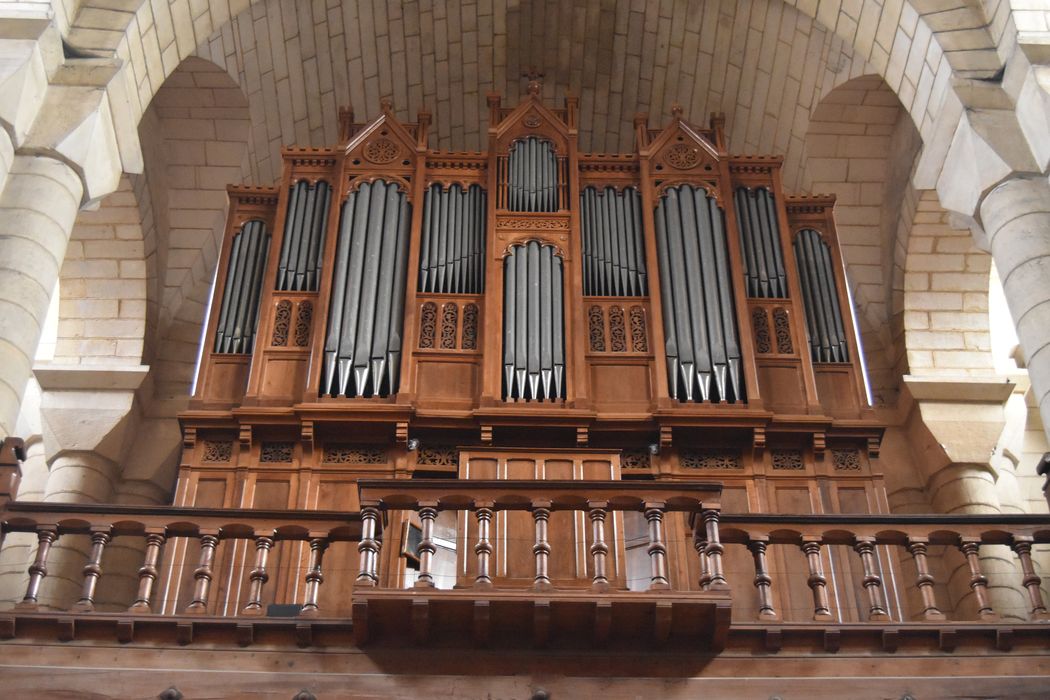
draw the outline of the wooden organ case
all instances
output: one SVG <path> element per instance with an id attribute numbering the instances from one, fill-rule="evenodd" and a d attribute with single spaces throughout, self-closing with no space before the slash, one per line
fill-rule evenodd
<path id="1" fill-rule="evenodd" d="M 623 155 L 579 152 L 577 101 L 570 96 L 559 110 L 546 106 L 534 81 L 519 105 L 509 108 L 490 95 L 487 152 L 463 153 L 429 149 L 430 114 L 420 113 L 416 124 L 399 122 L 386 100 L 378 117 L 360 125 L 346 109 L 340 115 L 340 144 L 329 148 L 286 148 L 282 180 L 273 187 L 231 186 L 229 215 L 195 394 L 181 420 L 185 436 L 175 506 L 356 511 L 359 478 L 716 481 L 722 483 L 725 512 L 844 513 L 889 512 L 876 458 L 882 432 L 867 404 L 830 196 L 788 196 L 782 188 L 779 157 L 729 155 L 721 117 L 702 128 L 689 124 L 677 107 L 668 126 L 651 130 L 644 114 L 635 119 L 636 149 Z M 640 514 L 619 513 L 610 545 L 612 588 L 631 587 L 632 532 L 644 527 Z M 495 529 L 508 537 L 505 556 L 496 544 L 495 584 L 516 579 L 532 560 L 508 532 L 532 526 L 527 514 L 507 514 Z M 402 523 L 386 523 L 382 555 L 408 586 L 414 559 L 407 546 L 419 517 L 405 513 Z M 471 568 L 464 558 L 473 525 L 451 519 L 437 523 L 453 550 L 446 587 L 456 586 Z M 685 518 L 667 522 L 671 567 L 696 568 Z M 555 513 L 550 540 L 588 544 L 583 514 Z M 552 563 L 554 581 L 571 586 L 587 563 L 563 549 Z M 350 548 L 327 566 L 353 571 L 358 552 Z M 328 612 L 345 611 L 350 597 L 331 587 Z M 303 547 L 278 554 L 301 565 L 310 552 Z M 810 595 L 802 588 L 782 587 L 778 595 L 791 598 Z M 272 593 L 297 585 L 289 572 Z M 249 554 L 227 553 L 246 568 Z"/>

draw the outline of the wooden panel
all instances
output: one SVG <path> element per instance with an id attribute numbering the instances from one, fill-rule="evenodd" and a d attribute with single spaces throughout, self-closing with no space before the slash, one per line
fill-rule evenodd
<path id="1" fill-rule="evenodd" d="M 804 380 L 800 361 L 759 361 L 758 365 L 759 383 L 762 393 L 769 408 L 774 411 L 792 413 L 804 413 L 806 408 Z"/>
<path id="2" fill-rule="evenodd" d="M 650 368 L 648 362 L 644 364 L 597 364 L 591 366 L 591 384 L 595 401 L 607 409 L 613 409 L 619 404 L 649 405 L 651 398 Z"/>
<path id="3" fill-rule="evenodd" d="M 830 415 L 836 417 L 851 417 L 856 415 L 859 409 L 852 369 L 849 365 L 834 365 L 825 364 L 816 366 L 816 380 L 820 402 L 825 411 Z"/>
<path id="4" fill-rule="evenodd" d="M 441 361 L 426 359 L 419 359 L 417 369 L 418 396 L 420 401 L 435 402 L 464 402 L 472 402 L 477 392 L 478 384 L 478 366 L 472 362 Z"/>
<path id="5" fill-rule="evenodd" d="M 305 383 L 308 357 L 304 355 L 290 357 L 284 353 L 277 355 L 269 353 L 262 360 L 262 376 L 260 384 L 260 399 L 295 401 L 301 396 Z"/>

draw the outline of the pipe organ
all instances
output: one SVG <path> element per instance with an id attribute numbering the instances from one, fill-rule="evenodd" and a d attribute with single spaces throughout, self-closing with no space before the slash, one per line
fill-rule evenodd
<path id="1" fill-rule="evenodd" d="M 481 153 L 446 152 L 429 146 L 430 115 L 422 111 L 414 124 L 399 120 L 387 101 L 374 119 L 358 124 L 349 110 L 340 114 L 340 143 L 326 148 L 285 148 L 282 180 L 272 187 L 231 186 L 229 214 L 195 397 L 181 417 L 186 437 L 176 505 L 355 509 L 357 478 L 379 475 L 505 479 L 718 479 L 728 509 L 878 512 L 887 508 L 874 461 L 882 431 L 867 405 L 830 196 L 788 196 L 782 191 L 780 157 L 730 155 L 720 116 L 705 127 L 690 124 L 676 108 L 669 123 L 657 129 L 637 117 L 635 149 L 622 155 L 580 152 L 575 98 L 557 108 L 546 105 L 535 82 L 517 106 L 488 97 L 488 147 Z M 572 542 L 586 543 L 581 527 L 555 513 L 550 527 L 573 529 Z M 626 515 L 617 533 L 645 525 Z M 561 552 L 558 567 L 584 560 Z M 398 548 L 383 546 L 384 556 L 398 557 Z M 530 517 L 507 520 L 532 528 Z M 497 515 L 493 531 L 509 526 Z"/>

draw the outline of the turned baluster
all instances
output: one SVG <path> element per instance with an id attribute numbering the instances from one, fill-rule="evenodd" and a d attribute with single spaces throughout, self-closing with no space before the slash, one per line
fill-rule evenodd
<path id="1" fill-rule="evenodd" d="M 1028 591 L 1031 607 L 1030 616 L 1032 620 L 1044 621 L 1050 619 L 1040 591 L 1041 579 L 1035 572 L 1031 557 L 1031 549 L 1033 538 L 1029 536 L 1015 536 L 1013 540 L 1012 547 L 1019 557 L 1022 566 L 1023 578 L 1022 582 Z"/>
<path id="2" fill-rule="evenodd" d="M 361 511 L 362 525 L 362 537 L 358 546 L 360 565 L 360 571 L 356 580 L 358 585 L 367 586 L 378 586 L 378 557 L 380 550 L 380 542 L 377 537 L 379 517 L 379 509 L 373 505 L 362 505 Z"/>
<path id="3" fill-rule="evenodd" d="M 908 538 L 907 548 L 914 558 L 917 572 L 917 584 L 922 599 L 923 607 L 922 615 L 925 620 L 934 621 L 942 621 L 946 620 L 945 614 L 937 608 L 933 589 L 935 581 L 929 570 L 927 555 L 928 540 L 924 538 Z"/>
<path id="4" fill-rule="evenodd" d="M 81 598 L 73 605 L 73 612 L 89 612 L 94 610 L 94 600 L 97 583 L 102 574 L 101 562 L 105 546 L 110 540 L 110 532 L 108 527 L 97 529 L 93 528 L 91 536 L 92 546 L 88 561 L 82 571 L 84 578 Z"/>
<path id="5" fill-rule="evenodd" d="M 324 537 L 311 534 L 310 545 L 310 559 L 305 579 L 305 600 L 300 612 L 301 616 L 313 617 L 319 614 L 318 600 L 320 587 L 324 579 L 322 571 L 323 556 L 328 546 L 328 540 Z"/>
<path id="6" fill-rule="evenodd" d="M 548 539 L 548 527 L 551 503 L 547 501 L 537 501 L 532 504 L 532 511 L 535 527 L 535 543 L 533 549 L 536 571 L 533 587 L 537 589 L 546 589 L 552 586 L 548 568 L 551 549 Z"/>
<path id="7" fill-rule="evenodd" d="M 150 603 L 154 584 L 158 575 L 158 568 L 161 549 L 167 540 L 163 530 L 159 531 L 147 532 L 146 539 L 146 547 L 143 564 L 138 571 L 139 585 L 136 599 L 129 608 L 129 612 L 146 613 L 151 613 Z"/>
<path id="8" fill-rule="evenodd" d="M 592 588 L 599 590 L 608 590 L 609 584 L 606 569 L 608 546 L 605 539 L 605 525 L 608 503 L 604 501 L 588 501 L 589 517 L 592 524 L 592 543 L 589 550 L 593 560 L 593 567 Z"/>
<path id="9" fill-rule="evenodd" d="M 649 590 L 665 590 L 670 588 L 667 574 L 666 549 L 663 537 L 663 509 L 665 505 L 663 502 L 646 502 L 644 514 L 648 524 L 649 544 L 648 548 L 651 564 L 651 581 Z"/>
<path id="10" fill-rule="evenodd" d="M 801 548 L 806 557 L 809 570 L 809 576 L 807 582 L 812 591 L 814 603 L 814 620 L 821 620 L 831 617 L 829 600 L 821 557 L 821 542 L 819 538 L 804 538 Z"/>
<path id="11" fill-rule="evenodd" d="M 38 530 L 38 548 L 34 561 L 28 569 L 29 579 L 24 599 L 15 607 L 20 610 L 35 610 L 38 606 L 39 591 L 42 581 L 48 572 L 47 567 L 48 556 L 53 542 L 57 539 L 57 530 L 52 527 L 48 527 Z"/>
<path id="12" fill-rule="evenodd" d="M 693 539 L 693 544 L 698 556 L 699 566 L 699 574 L 698 583 L 701 590 L 706 590 L 710 583 L 711 578 L 709 570 L 707 554 L 706 555 L 707 542 L 703 527 L 701 523 L 697 523 L 694 528 Z"/>
<path id="13" fill-rule="evenodd" d="M 981 619 L 990 620 L 996 620 L 1000 618 L 991 606 L 987 589 L 987 579 L 983 574 L 980 567 L 979 552 L 980 538 L 961 537 L 959 546 L 960 550 L 966 558 L 971 573 L 970 586 L 974 593 L 978 608 L 978 614 Z"/>
<path id="14" fill-rule="evenodd" d="M 435 523 L 438 513 L 435 503 L 425 505 L 419 509 L 419 514 L 421 525 L 421 540 L 418 546 L 419 566 L 419 572 L 415 585 L 419 587 L 434 587 L 435 583 L 432 572 L 433 556 L 436 552 L 436 547 L 433 537 Z"/>
<path id="15" fill-rule="evenodd" d="M 274 544 L 274 539 L 269 536 L 259 536 L 255 538 L 256 554 L 254 566 L 249 576 L 250 581 L 248 601 L 242 610 L 243 615 L 263 615 L 263 607 L 261 602 L 263 586 L 269 579 L 267 568 L 269 554 Z"/>
<path id="16" fill-rule="evenodd" d="M 477 504 L 475 513 L 478 525 L 478 541 L 474 548 L 477 559 L 477 573 L 474 584 L 476 588 L 489 588 L 493 585 L 490 573 L 490 562 L 493 549 L 490 539 L 490 527 L 493 516 L 492 504 L 487 503 L 483 504 Z"/>
<path id="17" fill-rule="evenodd" d="M 709 509 L 703 511 L 703 519 L 706 529 L 707 544 L 706 551 L 710 573 L 710 582 L 708 588 L 716 590 L 723 590 L 728 589 L 728 584 L 724 575 L 722 559 L 724 548 L 720 541 L 719 530 L 719 510 Z"/>
<path id="18" fill-rule="evenodd" d="M 759 618 L 766 620 L 777 620 L 778 616 L 773 605 L 771 590 L 772 579 L 769 574 L 766 554 L 768 543 L 768 537 L 752 537 L 747 545 L 752 554 L 755 566 L 755 575 L 754 584 L 757 590 L 759 598 Z"/>
<path id="19" fill-rule="evenodd" d="M 881 579 L 876 570 L 874 553 L 875 545 L 875 537 L 856 537 L 854 548 L 861 558 L 864 572 L 863 585 L 867 592 L 869 603 L 869 621 L 880 621 L 889 619 L 883 592 Z"/>
<path id="20" fill-rule="evenodd" d="M 186 614 L 202 614 L 206 613 L 213 573 L 214 558 L 218 542 L 218 532 L 211 534 L 203 534 L 200 538 L 200 547 L 199 566 L 194 570 L 195 585 L 193 598 L 185 610 Z"/>

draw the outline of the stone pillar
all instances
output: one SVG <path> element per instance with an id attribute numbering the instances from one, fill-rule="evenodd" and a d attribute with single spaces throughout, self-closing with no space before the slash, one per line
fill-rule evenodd
<path id="1" fill-rule="evenodd" d="M 980 203 L 979 211 L 982 222 L 1026 359 L 1033 390 L 1042 416 L 1044 429 L 1050 436 L 1050 185 L 1044 176 L 1011 178 L 991 190 Z"/>
<path id="2" fill-rule="evenodd" d="M 20 402 L 31 373 L 32 364 L 52 292 L 59 273 L 83 192 L 82 180 L 69 166 L 57 160 L 46 157 L 15 155 L 0 200 L 0 434 L 12 434 L 18 413 Z"/>

